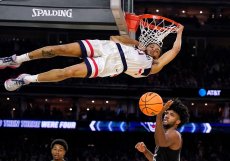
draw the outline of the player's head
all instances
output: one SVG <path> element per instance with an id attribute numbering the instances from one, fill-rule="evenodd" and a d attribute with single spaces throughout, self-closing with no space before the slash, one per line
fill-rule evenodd
<path id="1" fill-rule="evenodd" d="M 67 151 L 68 151 L 68 145 L 66 141 L 62 139 L 55 139 L 51 144 L 51 153 L 54 160 L 63 160 Z"/>
<path id="2" fill-rule="evenodd" d="M 163 120 L 163 124 L 166 129 L 167 129 L 174 126 L 175 127 L 179 127 L 183 125 L 185 123 L 189 121 L 189 117 L 190 117 L 187 106 L 186 106 L 177 98 L 175 99 L 174 99 L 172 104 L 169 108 L 169 109 L 165 111 L 164 119 Z"/>
<path id="3" fill-rule="evenodd" d="M 156 43 L 150 43 L 146 48 L 146 53 L 155 59 L 158 59 L 160 57 L 161 53 L 161 47 Z"/>

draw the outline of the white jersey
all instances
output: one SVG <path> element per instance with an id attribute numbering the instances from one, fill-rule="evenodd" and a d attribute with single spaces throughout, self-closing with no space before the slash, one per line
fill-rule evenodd
<path id="1" fill-rule="evenodd" d="M 136 78 L 145 77 L 149 75 L 153 62 L 153 58 L 136 48 L 111 41 L 107 40 L 83 40 L 79 42 L 82 52 L 82 56 L 86 64 L 88 70 L 87 77 L 91 78 L 92 77 L 101 77 L 114 76 L 118 75 L 123 72 L 131 76 Z"/>

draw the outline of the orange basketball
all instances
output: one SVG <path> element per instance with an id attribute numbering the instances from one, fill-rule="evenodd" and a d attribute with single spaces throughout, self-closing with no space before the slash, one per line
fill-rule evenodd
<path id="1" fill-rule="evenodd" d="M 142 112 L 143 113 L 148 116 L 154 116 L 156 115 L 162 110 L 163 106 L 163 101 L 161 97 L 161 96 L 156 93 L 152 92 L 148 92 L 144 94 L 143 94 L 140 99 L 139 102 L 139 107 Z"/>

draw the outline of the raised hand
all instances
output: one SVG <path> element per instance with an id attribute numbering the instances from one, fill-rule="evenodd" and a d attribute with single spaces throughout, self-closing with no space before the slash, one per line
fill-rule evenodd
<path id="1" fill-rule="evenodd" d="M 183 32 L 184 26 L 180 24 L 179 25 L 176 30 L 177 33 L 182 33 Z"/>
<path id="2" fill-rule="evenodd" d="M 143 143 L 145 142 L 138 142 L 135 146 L 136 149 L 140 152 L 144 153 L 145 152 L 147 148 L 145 144 Z"/>

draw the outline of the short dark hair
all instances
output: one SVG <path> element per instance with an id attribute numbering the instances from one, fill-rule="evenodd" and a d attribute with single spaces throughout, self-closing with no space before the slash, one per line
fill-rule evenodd
<path id="1" fill-rule="evenodd" d="M 176 98 L 174 100 L 173 98 L 173 102 L 172 104 L 169 108 L 168 110 L 172 110 L 174 111 L 179 115 L 181 122 L 178 126 L 179 127 L 188 122 L 189 120 L 189 116 L 190 118 L 189 112 L 187 106 L 182 103 L 180 99 Z"/>
<path id="2" fill-rule="evenodd" d="M 68 146 L 67 142 L 63 139 L 56 139 L 52 141 L 50 148 L 52 149 L 55 144 L 58 144 L 63 146 L 66 152 L 67 150 L 68 152 Z"/>

